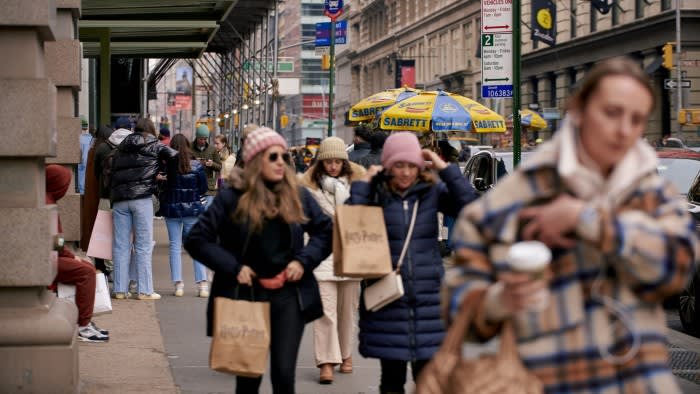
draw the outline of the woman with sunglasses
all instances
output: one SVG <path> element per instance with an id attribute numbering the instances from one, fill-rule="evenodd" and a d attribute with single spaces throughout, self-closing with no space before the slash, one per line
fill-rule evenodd
<path id="1" fill-rule="evenodd" d="M 207 312 L 207 335 L 212 336 L 213 299 L 221 297 L 270 302 L 270 357 L 271 379 L 274 393 L 294 393 L 296 361 L 305 323 L 315 320 L 323 315 L 319 289 L 313 271 L 331 251 L 332 221 L 323 212 L 307 190 L 298 186 L 294 169 L 288 164 L 290 159 L 286 142 L 282 136 L 268 128 L 258 128 L 247 136 L 242 155 L 245 164 L 244 169 L 233 169 L 227 183 L 231 186 L 220 190 L 209 209 L 201 215 L 187 237 L 186 248 L 192 256 L 215 272 Z M 257 393 L 262 379 L 237 376 L 236 393 Z M 304 244 L 304 232 L 309 235 L 308 243 Z"/>
<path id="2" fill-rule="evenodd" d="M 340 365 L 339 372 L 344 373 L 352 373 L 352 348 L 355 329 L 355 312 L 358 308 L 359 294 L 359 280 L 334 276 L 333 258 L 329 256 L 314 272 L 318 281 L 323 302 L 324 316 L 314 322 L 314 348 L 316 364 L 320 369 L 319 384 L 332 384 L 334 365 Z M 325 214 L 334 217 L 336 205 L 342 205 L 349 196 L 350 182 L 361 179 L 366 170 L 361 166 L 349 161 L 344 141 L 337 137 L 329 137 L 321 142 L 315 164 L 303 175 L 302 182 L 318 203 Z"/>

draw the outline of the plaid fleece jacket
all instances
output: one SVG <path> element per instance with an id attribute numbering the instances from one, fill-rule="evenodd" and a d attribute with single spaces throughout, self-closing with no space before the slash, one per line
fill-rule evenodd
<path id="1" fill-rule="evenodd" d="M 577 245 L 571 250 L 553 250 L 551 295 L 548 307 L 541 313 L 529 312 L 514 318 L 519 353 L 526 366 L 541 379 L 548 393 L 680 393 L 667 362 L 665 314 L 660 304 L 664 298 L 680 291 L 685 285 L 694 266 L 698 244 L 694 222 L 686 211 L 686 203 L 679 198 L 677 191 L 659 176 L 652 172 L 639 177 L 632 189 L 614 210 L 597 206 L 598 219 L 596 232 L 584 231 L 577 227 Z M 519 240 L 519 232 L 523 225 L 517 216 L 521 208 L 546 201 L 567 190 L 557 172 L 557 157 L 551 150 L 531 159 L 480 199 L 463 209 L 454 230 L 453 240 L 457 249 L 456 267 L 446 274 L 443 290 L 443 314 L 453 316 L 468 293 L 485 291 L 507 267 L 505 258 L 511 244 Z M 497 334 L 500 327 L 486 320 L 483 303 L 470 329 L 473 335 L 484 341 Z M 619 356 L 630 349 L 635 334 L 642 341 L 637 355 L 620 366 L 603 360 L 599 347 Z M 629 332 L 601 302 L 602 294 L 620 302 L 632 322 L 633 332 Z M 592 284 L 601 274 L 600 294 L 594 294 Z M 590 233 L 597 234 L 597 239 L 585 238 Z"/>

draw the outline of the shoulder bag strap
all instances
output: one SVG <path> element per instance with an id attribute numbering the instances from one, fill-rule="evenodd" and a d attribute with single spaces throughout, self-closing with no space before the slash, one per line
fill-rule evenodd
<path id="1" fill-rule="evenodd" d="M 406 238 L 399 258 L 396 270 L 395 271 L 399 273 L 405 256 L 412 237 L 413 232 L 417 214 L 419 204 L 419 200 L 416 200 L 413 209 L 411 220 Z"/>

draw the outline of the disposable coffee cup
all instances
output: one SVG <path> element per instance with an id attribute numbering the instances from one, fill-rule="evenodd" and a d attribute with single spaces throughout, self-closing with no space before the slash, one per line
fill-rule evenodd
<path id="1" fill-rule="evenodd" d="M 533 280 L 542 279 L 546 270 L 551 262 L 552 257 L 550 249 L 544 243 L 537 241 L 524 241 L 513 244 L 510 249 L 507 256 L 507 260 L 510 267 L 514 272 L 530 274 Z M 549 298 L 549 291 L 544 289 L 538 293 L 536 297 L 539 300 L 528 309 L 535 311 L 541 311 L 545 309 L 548 304 Z"/>
<path id="2" fill-rule="evenodd" d="M 524 241 L 513 244 L 510 249 L 507 258 L 508 264 L 513 271 L 524 273 L 528 273 L 532 275 L 534 279 L 541 279 L 552 258 L 550 249 L 544 243 L 537 241 Z"/>

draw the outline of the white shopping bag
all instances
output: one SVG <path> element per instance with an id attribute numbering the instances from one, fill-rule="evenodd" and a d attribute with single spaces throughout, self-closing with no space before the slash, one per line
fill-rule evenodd
<path id="1" fill-rule="evenodd" d="M 96 273 L 95 301 L 93 311 L 93 316 L 96 315 L 110 313 L 112 312 L 112 307 L 109 290 L 104 273 Z M 59 282 L 57 287 L 58 297 L 75 303 L 75 299 L 76 289 L 74 285 L 63 284 Z"/>

